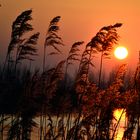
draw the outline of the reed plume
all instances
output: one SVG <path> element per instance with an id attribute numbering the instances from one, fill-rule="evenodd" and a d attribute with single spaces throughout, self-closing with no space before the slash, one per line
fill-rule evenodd
<path id="1" fill-rule="evenodd" d="M 61 17 L 59 16 L 57 16 L 53 18 L 50 22 L 47 33 L 46 34 L 44 45 L 44 49 L 43 64 L 43 71 L 45 71 L 46 57 L 46 48 L 50 46 L 54 48 L 55 51 L 51 52 L 49 55 L 53 55 L 62 53 L 60 49 L 59 50 L 58 46 L 62 46 L 64 45 L 62 39 L 58 34 L 59 28 L 58 24 L 60 20 Z"/>
<path id="2" fill-rule="evenodd" d="M 9 62 L 10 64 L 10 62 L 14 62 L 14 59 L 12 58 L 12 54 L 15 49 L 16 49 L 16 59 L 15 61 L 17 60 L 17 58 L 20 48 L 20 46 L 23 42 L 24 41 L 23 36 L 26 32 L 32 31 L 33 29 L 32 25 L 28 23 L 31 19 L 32 21 L 31 12 L 32 14 L 32 10 L 27 10 L 23 12 L 16 18 L 17 19 L 13 22 L 12 27 L 11 40 L 9 44 L 6 56 L 5 62 L 3 68 L 3 72 L 4 72 L 7 61 L 8 62 L 8 70 L 10 66 Z M 16 68 L 16 64 L 18 64 L 15 62 L 15 70 Z"/>

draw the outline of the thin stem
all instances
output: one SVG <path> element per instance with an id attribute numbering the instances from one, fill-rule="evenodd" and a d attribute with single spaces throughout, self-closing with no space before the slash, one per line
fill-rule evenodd
<path id="1" fill-rule="evenodd" d="M 3 77 L 5 71 L 7 59 L 8 59 L 8 54 L 5 59 L 5 61 L 3 67 L 1 76 Z"/>
<path id="2" fill-rule="evenodd" d="M 123 114 L 125 110 L 124 108 L 119 119 L 114 130 L 111 140 L 113 140 L 118 126 L 121 120 Z"/>
<path id="3" fill-rule="evenodd" d="M 16 56 L 15 65 L 15 70 L 14 68 L 15 72 L 15 77 L 16 75 L 17 67 L 18 61 L 18 57 L 20 49 L 21 48 L 17 48 Z"/>
<path id="4" fill-rule="evenodd" d="M 46 46 L 44 44 L 44 50 L 43 63 L 43 73 L 45 71 L 45 67 L 46 59 Z"/>
<path id="5" fill-rule="evenodd" d="M 100 65 L 99 78 L 98 82 L 98 86 L 100 89 L 101 82 L 102 70 L 103 57 L 103 50 L 101 53 Z"/>

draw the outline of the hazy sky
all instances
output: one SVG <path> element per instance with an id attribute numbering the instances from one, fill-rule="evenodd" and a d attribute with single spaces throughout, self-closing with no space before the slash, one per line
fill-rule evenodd
<path id="1" fill-rule="evenodd" d="M 5 58 L 5 53 L 7 49 L 7 46 L 10 40 L 11 28 L 12 23 L 19 14 L 23 11 L 28 9 L 32 9 L 33 11 L 32 15 L 33 19 L 32 23 L 35 30 L 34 32 L 38 31 L 41 33 L 39 41 L 39 56 L 36 60 L 41 66 L 43 43 L 48 26 L 50 20 L 54 17 L 59 15 L 61 16 L 60 29 L 61 29 L 60 33 L 63 39 L 66 46 L 63 50 L 67 53 L 70 47 L 75 41 L 79 41 L 83 40 L 87 43 L 97 32 L 101 27 L 119 22 L 123 23 L 123 25 L 118 31 L 121 38 L 119 44 L 127 47 L 129 51 L 129 55 L 128 58 L 122 61 L 118 60 L 113 56 L 111 60 L 105 60 L 104 64 L 104 68 L 107 69 L 119 64 L 127 62 L 129 65 L 136 66 L 138 59 L 138 52 L 140 49 L 140 42 L 139 44 L 140 36 L 139 38 L 140 30 L 140 0 L 19 0 L 0 0 L 1 5 L 0 10 L 0 58 L 2 62 L 4 56 Z M 96 62 L 97 64 L 99 59 L 97 55 Z"/>

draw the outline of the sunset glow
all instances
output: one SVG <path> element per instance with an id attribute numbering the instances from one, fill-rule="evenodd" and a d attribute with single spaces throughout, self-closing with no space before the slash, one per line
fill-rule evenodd
<path id="1" fill-rule="evenodd" d="M 114 52 L 115 57 L 121 60 L 126 58 L 128 55 L 128 51 L 125 47 L 121 46 L 120 46 L 116 48 Z"/>
<path id="2" fill-rule="evenodd" d="M 53 1 L 45 0 L 32 0 L 28 1 L 24 0 L 0 0 L 0 7 L 1 27 L 0 36 L 0 125 L 1 129 L 0 136 L 0 140 L 12 139 L 31 140 L 55 139 L 64 140 L 87 140 L 91 139 L 98 140 L 123 140 L 129 138 L 134 140 L 139 139 L 140 133 L 139 129 L 140 125 L 140 105 L 138 98 L 140 94 L 140 45 L 139 40 L 140 26 L 140 0 L 130 0 L 126 1 L 120 0 L 113 1 L 113 0 L 51 0 Z"/>
<path id="3" fill-rule="evenodd" d="M 125 113 L 124 109 L 116 109 L 113 113 L 114 118 L 115 116 L 116 121 L 114 121 L 114 124 L 117 124 L 119 122 L 118 128 L 118 132 L 116 132 L 115 140 L 122 140 L 125 129 L 124 130 L 126 118 L 126 111 Z"/>
<path id="4" fill-rule="evenodd" d="M 117 121 L 120 119 L 121 119 L 121 121 L 125 121 L 126 113 L 122 111 L 124 110 L 122 109 L 118 109 L 114 111 L 114 116 Z M 120 118 L 120 117 L 121 117 L 122 118 Z"/>

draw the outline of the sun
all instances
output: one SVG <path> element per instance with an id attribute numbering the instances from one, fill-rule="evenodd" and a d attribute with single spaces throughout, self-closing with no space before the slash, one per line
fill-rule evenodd
<path id="1" fill-rule="evenodd" d="M 127 51 L 126 47 L 122 46 L 120 46 L 116 48 L 114 52 L 115 57 L 121 60 L 126 58 L 128 55 L 128 49 Z"/>

